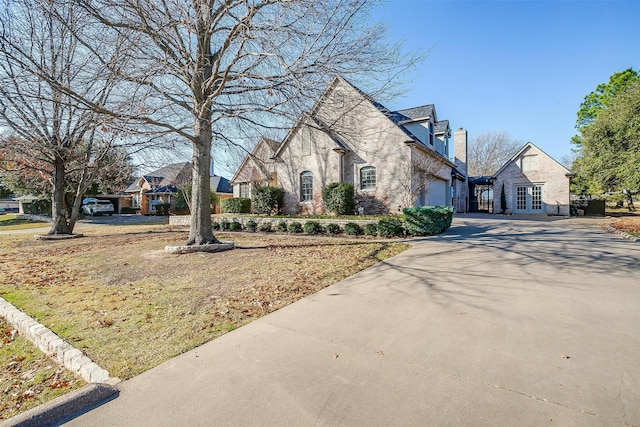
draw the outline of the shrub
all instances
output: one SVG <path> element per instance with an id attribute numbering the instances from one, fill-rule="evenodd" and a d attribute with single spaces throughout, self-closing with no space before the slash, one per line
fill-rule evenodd
<path id="1" fill-rule="evenodd" d="M 121 209 L 121 213 L 124 214 L 136 214 L 140 212 L 140 208 L 128 207 L 122 207 Z"/>
<path id="2" fill-rule="evenodd" d="M 161 203 L 156 205 L 155 206 L 155 211 L 156 215 L 161 216 L 168 216 L 169 214 L 170 204 L 166 203 Z"/>
<path id="3" fill-rule="evenodd" d="M 221 208 L 223 213 L 249 213 L 251 206 L 251 200 L 247 198 L 228 198 L 221 200 Z"/>
<path id="4" fill-rule="evenodd" d="M 259 231 L 264 232 L 271 232 L 272 230 L 272 226 L 271 222 L 262 222 L 259 227 Z"/>
<path id="5" fill-rule="evenodd" d="M 283 206 L 284 195 L 284 191 L 282 188 L 269 186 L 264 186 L 258 187 L 252 190 L 252 207 L 255 213 L 271 215 L 278 212 L 279 208 Z"/>
<path id="6" fill-rule="evenodd" d="M 221 228 L 220 223 L 219 223 L 216 221 L 212 221 L 212 229 L 215 230 L 219 230 Z"/>
<path id="7" fill-rule="evenodd" d="M 346 223 L 344 227 L 344 233 L 348 235 L 359 235 L 363 233 L 363 231 L 360 225 L 356 223 Z M 377 234 L 377 229 L 376 232 Z"/>
<path id="8" fill-rule="evenodd" d="M 290 233 L 302 233 L 303 229 L 302 230 L 302 225 L 298 222 L 290 222 L 292 223 L 288 224 L 287 229 Z"/>
<path id="9" fill-rule="evenodd" d="M 278 232 L 287 232 L 288 230 L 287 222 L 285 221 L 281 221 L 277 224 L 276 228 Z"/>
<path id="10" fill-rule="evenodd" d="M 317 234 L 322 233 L 323 230 L 321 224 L 316 221 L 309 221 L 304 224 L 303 229 L 305 233 L 310 234 Z"/>
<path id="11" fill-rule="evenodd" d="M 326 233 L 335 235 L 341 233 L 342 231 L 341 227 L 337 224 L 336 224 L 331 223 L 326 226 Z"/>
<path id="12" fill-rule="evenodd" d="M 226 231 L 228 231 L 230 228 L 230 222 L 226 220 L 222 220 L 220 223 L 220 229 Z"/>
<path id="13" fill-rule="evenodd" d="M 453 207 L 449 206 L 422 206 L 424 207 L 406 208 L 402 210 L 405 218 L 405 226 L 409 234 L 414 235 L 430 235 L 442 233 L 451 226 L 453 215 Z"/>
<path id="14" fill-rule="evenodd" d="M 386 238 L 403 236 L 404 232 L 405 231 L 401 220 L 397 218 L 393 217 L 386 217 L 388 218 L 383 218 L 378 221 L 378 234 L 382 237 Z"/>
<path id="15" fill-rule="evenodd" d="M 246 224 L 246 228 L 251 232 L 256 232 L 258 227 L 258 225 L 255 221 L 251 220 L 248 220 Z"/>
<path id="16" fill-rule="evenodd" d="M 353 214 L 355 209 L 354 194 L 354 188 L 352 184 L 348 183 L 333 183 L 324 187 L 322 191 L 323 202 L 327 211 L 335 213 L 339 215 L 348 215 Z"/>
<path id="17" fill-rule="evenodd" d="M 232 221 L 229 226 L 229 230 L 232 231 L 241 231 L 242 229 L 242 225 L 240 222 L 236 221 Z"/>
<path id="18" fill-rule="evenodd" d="M 378 232 L 378 229 L 376 224 L 366 224 L 363 231 L 365 235 L 373 236 L 377 236 Z"/>

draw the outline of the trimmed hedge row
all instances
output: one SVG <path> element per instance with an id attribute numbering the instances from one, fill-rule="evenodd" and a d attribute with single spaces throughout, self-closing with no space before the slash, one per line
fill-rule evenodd
<path id="1" fill-rule="evenodd" d="M 404 208 L 403 212 L 405 220 L 405 227 L 408 233 L 412 235 L 432 235 L 441 233 L 445 231 L 451 226 L 454 210 L 452 206 L 423 206 L 425 207 Z"/>
<path id="2" fill-rule="evenodd" d="M 221 199 L 221 209 L 223 213 L 249 213 L 251 206 L 251 199 L 245 198 L 230 198 L 226 199 Z"/>
<path id="3" fill-rule="evenodd" d="M 403 210 L 403 215 L 390 215 L 379 220 L 377 224 L 370 223 L 362 227 L 356 223 L 346 223 L 343 228 L 338 224 L 330 223 L 323 227 L 318 221 L 310 220 L 303 224 L 297 221 L 288 223 L 282 220 L 275 224 L 268 222 L 263 222 L 259 224 L 253 220 L 249 220 L 244 228 L 240 222 L 223 220 L 219 222 L 213 221 L 213 229 L 227 231 L 240 231 L 244 229 L 251 232 L 259 231 L 264 232 L 278 231 L 276 232 L 299 234 L 303 232 L 310 235 L 322 234 L 335 235 L 342 233 L 352 236 L 362 235 L 377 236 L 384 238 L 402 237 L 408 235 L 413 236 L 432 235 L 442 233 L 451 226 L 453 215 L 453 208 L 449 206 L 429 206 L 425 207 L 407 208 Z"/>

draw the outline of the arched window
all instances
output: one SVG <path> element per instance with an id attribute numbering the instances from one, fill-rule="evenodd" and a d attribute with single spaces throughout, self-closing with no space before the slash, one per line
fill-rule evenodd
<path id="1" fill-rule="evenodd" d="M 360 188 L 364 190 L 369 189 L 375 189 L 376 185 L 376 168 L 372 166 L 367 166 L 360 169 Z"/>
<path id="2" fill-rule="evenodd" d="M 300 199 L 302 202 L 307 201 L 311 201 L 313 198 L 313 179 L 311 171 L 305 171 L 300 174 Z"/>

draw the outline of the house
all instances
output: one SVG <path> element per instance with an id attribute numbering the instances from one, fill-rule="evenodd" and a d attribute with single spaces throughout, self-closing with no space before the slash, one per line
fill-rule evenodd
<path id="1" fill-rule="evenodd" d="M 490 178 L 493 188 L 493 211 L 499 214 L 502 210 L 501 203 L 501 197 L 503 185 L 506 202 L 506 208 L 504 213 L 515 213 L 558 215 L 568 216 L 570 212 L 570 184 L 571 172 L 531 142 L 528 142 Z"/>
<path id="2" fill-rule="evenodd" d="M 281 143 L 266 139 L 261 140 L 250 155 L 246 157 L 232 180 L 234 197 L 250 196 L 252 187 L 266 184 L 280 186 L 285 192 L 283 213 L 323 213 L 322 190 L 329 183 L 346 182 L 354 185 L 356 204 L 367 214 L 397 212 L 403 207 L 427 205 L 443 205 L 466 206 L 466 177 L 449 158 L 451 133 L 448 120 L 438 120 L 434 104 L 397 111 L 390 111 L 341 77 L 336 76 L 311 111 L 302 114 Z M 464 152 L 466 152 L 466 131 L 459 134 L 464 137 Z"/>
<path id="3" fill-rule="evenodd" d="M 159 204 L 170 204 L 170 210 L 175 210 L 177 198 L 178 189 L 183 188 L 191 183 L 192 171 L 190 162 L 182 162 L 165 166 L 157 170 L 144 175 L 136 179 L 125 191 L 131 198 L 131 207 L 140 209 L 140 213 L 146 215 L 151 215 L 156 213 L 156 206 Z M 212 166 L 210 177 L 211 189 L 223 197 L 231 197 L 232 189 L 228 179 L 213 174 L 213 167 Z"/>

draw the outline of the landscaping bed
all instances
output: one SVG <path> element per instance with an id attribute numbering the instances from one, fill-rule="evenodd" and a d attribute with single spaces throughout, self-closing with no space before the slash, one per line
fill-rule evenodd
<path id="1" fill-rule="evenodd" d="M 625 216 L 620 218 L 611 224 L 615 228 L 640 238 L 640 214 L 636 215 Z"/>

